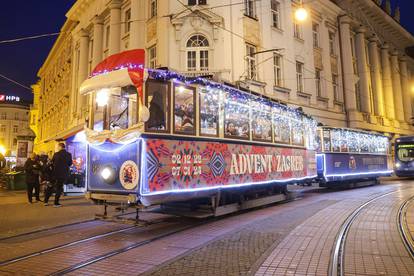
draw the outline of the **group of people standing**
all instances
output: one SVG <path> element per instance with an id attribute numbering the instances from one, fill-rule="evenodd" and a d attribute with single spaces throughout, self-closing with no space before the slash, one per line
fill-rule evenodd
<path id="1" fill-rule="evenodd" d="M 26 174 L 27 194 L 29 203 L 32 203 L 33 193 L 33 189 L 36 202 L 41 201 L 40 196 L 40 183 L 45 184 L 44 201 L 44 206 L 49 206 L 48 202 L 51 195 L 55 192 L 54 207 L 60 207 L 62 206 L 59 201 L 61 195 L 63 191 L 63 185 L 67 180 L 70 173 L 69 169 L 72 164 L 72 157 L 70 153 L 66 151 L 64 143 L 58 143 L 58 151 L 52 156 L 32 154 L 25 163 L 24 167 Z"/>

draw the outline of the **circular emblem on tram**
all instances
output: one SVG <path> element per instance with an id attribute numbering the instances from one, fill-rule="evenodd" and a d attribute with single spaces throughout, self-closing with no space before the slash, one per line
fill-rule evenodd
<path id="1" fill-rule="evenodd" d="M 128 160 L 124 162 L 120 168 L 119 176 L 121 185 L 126 189 L 129 190 L 134 189 L 137 185 L 138 183 L 139 173 L 137 164 L 133 161 L 132 160 Z"/>

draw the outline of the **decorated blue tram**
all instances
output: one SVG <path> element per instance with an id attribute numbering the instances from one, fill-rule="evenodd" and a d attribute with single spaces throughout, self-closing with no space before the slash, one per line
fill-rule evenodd
<path id="1" fill-rule="evenodd" d="M 395 174 L 400 177 L 410 177 L 414 176 L 414 136 L 407 136 L 396 139 L 395 144 Z"/>
<path id="2" fill-rule="evenodd" d="M 351 183 L 364 184 L 364 182 L 376 182 L 380 176 L 389 176 L 393 172 L 388 168 L 389 154 L 389 140 L 387 136 L 375 133 L 352 129 L 327 127 L 322 127 L 318 129 L 318 145 L 317 162 L 319 185 L 329 187 L 340 186 Z"/>
<path id="3" fill-rule="evenodd" d="M 98 65 L 87 80 L 81 85 L 80 93 L 90 99 L 88 125 L 85 129 L 87 143 L 87 197 L 98 203 L 105 204 L 119 203 L 137 206 L 146 206 L 176 202 L 186 202 L 201 201 L 211 205 L 215 211 L 221 206 L 227 206 L 220 214 L 286 199 L 286 186 L 290 183 L 312 182 L 320 178 L 324 184 L 347 179 L 356 179 L 356 175 L 373 178 L 385 174 L 386 167 L 375 162 L 385 161 L 388 142 L 383 136 L 366 133 L 361 136 L 355 131 L 326 128 L 318 130 L 316 120 L 299 110 L 279 103 L 267 97 L 238 89 L 230 85 L 214 82 L 205 77 L 189 78 L 169 70 L 144 69 L 144 50 L 132 50 L 111 56 Z M 364 146 L 348 145 L 346 153 L 344 145 L 356 137 L 360 143 L 367 137 L 381 147 L 381 152 L 371 152 L 371 147 L 366 151 Z M 320 150 L 316 159 L 318 143 Z M 339 152 L 335 150 L 339 142 Z"/>

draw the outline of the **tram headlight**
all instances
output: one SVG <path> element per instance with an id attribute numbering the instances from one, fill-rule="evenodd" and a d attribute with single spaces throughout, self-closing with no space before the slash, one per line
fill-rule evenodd
<path id="1" fill-rule="evenodd" d="M 400 168 L 401 167 L 401 163 L 397 162 L 396 162 L 395 166 L 396 168 Z"/>
<path id="2" fill-rule="evenodd" d="M 116 177 L 116 173 L 115 169 L 111 166 L 110 165 L 106 165 L 102 167 L 102 168 L 99 172 L 99 174 L 103 181 L 108 184 L 113 184 L 115 181 Z"/>

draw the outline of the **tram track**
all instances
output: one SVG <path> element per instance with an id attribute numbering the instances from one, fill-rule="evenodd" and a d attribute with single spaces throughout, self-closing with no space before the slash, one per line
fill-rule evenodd
<path id="1" fill-rule="evenodd" d="M 128 227 L 95 235 L 85 238 L 51 247 L 33 252 L 17 257 L 2 261 L 0 261 L 0 267 L 26 260 L 31 258 L 50 253 L 72 246 L 107 237 L 113 235 L 133 230 L 144 226 L 139 224 Z M 13 238 L 18 238 L 23 236 L 36 234 L 44 231 L 45 232 L 61 228 L 89 222 L 96 221 L 96 219 L 91 219 L 93 220 L 88 220 L 49 228 L 48 229 L 38 230 L 27 233 L 5 238 L 0 240 L 0 241 L 9 240 Z M 131 214 L 133 214 L 133 212 L 127 213 L 118 215 L 115 217 L 119 217 Z M 162 220 L 148 223 L 152 225 L 162 222 Z"/>
<path id="2" fill-rule="evenodd" d="M 89 259 L 71 266 L 61 270 L 49 274 L 49 276 L 59 276 L 67 274 L 101 261 L 120 254 L 126 252 L 130 250 L 135 249 L 155 241 L 160 240 L 169 236 L 180 233 L 195 227 L 200 226 L 207 223 L 212 221 L 212 219 L 206 219 L 208 220 L 191 225 L 178 229 L 161 234 L 149 239 L 143 240 L 145 241 L 140 241 L 128 246 L 115 250 L 106 253 Z"/>
<path id="3" fill-rule="evenodd" d="M 21 256 L 0 262 L 0 266 L 4 266 L 21 261 L 38 256 L 49 253 L 66 248 L 72 246 L 82 243 L 94 240 L 112 235 L 128 231 L 138 227 L 140 226 L 132 226 L 130 227 L 124 228 L 119 230 L 107 232 L 107 233 L 96 235 L 86 238 L 71 242 L 63 244 L 46 249 L 35 252 L 25 255 Z"/>
<path id="4" fill-rule="evenodd" d="M 406 219 L 406 215 L 407 209 L 409 205 L 413 200 L 414 202 L 414 196 L 413 196 L 408 199 L 404 201 L 404 202 L 401 206 L 398 211 L 397 222 L 399 232 L 405 246 L 411 257 L 414 261 L 414 241 L 408 228 L 408 224 Z"/>
<path id="5" fill-rule="evenodd" d="M 342 225 L 338 233 L 333 249 L 331 257 L 331 263 L 329 269 L 329 275 L 333 276 L 344 275 L 345 242 L 352 224 L 363 210 L 369 205 L 377 200 L 385 197 L 392 194 L 399 192 L 399 190 L 395 190 L 397 191 L 392 191 L 375 197 L 367 201 L 356 209 L 350 214 Z"/>
<path id="6" fill-rule="evenodd" d="M 346 240 L 350 229 L 353 223 L 366 207 L 378 200 L 401 191 L 396 190 L 375 197 L 367 201 L 361 205 L 350 214 L 342 225 L 340 229 L 336 238 L 331 256 L 331 262 L 329 268 L 329 275 L 334 276 L 340 276 L 345 275 L 344 269 L 345 249 Z M 404 244 L 411 257 L 414 259 L 414 242 L 408 230 L 407 224 L 405 218 L 406 210 L 410 202 L 414 200 L 414 195 L 404 201 L 401 205 L 398 211 L 397 218 L 397 227 L 399 231 Z"/>

